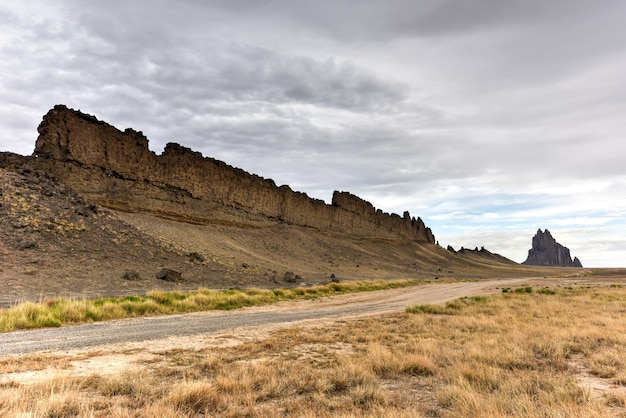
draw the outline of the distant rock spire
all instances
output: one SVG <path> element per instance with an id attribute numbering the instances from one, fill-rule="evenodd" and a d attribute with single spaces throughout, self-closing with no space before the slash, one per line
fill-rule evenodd
<path id="1" fill-rule="evenodd" d="M 540 228 L 532 240 L 532 248 L 529 250 L 527 259 L 522 264 L 528 265 L 549 266 L 572 267 L 582 267 L 580 260 L 576 257 L 572 260 L 569 249 L 558 243 L 553 237 L 547 228 L 544 233 Z"/>

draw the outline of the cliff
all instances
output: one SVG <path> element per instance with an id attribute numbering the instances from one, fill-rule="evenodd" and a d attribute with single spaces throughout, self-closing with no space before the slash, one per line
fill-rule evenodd
<path id="1" fill-rule="evenodd" d="M 160 156 L 148 149 L 148 139 L 140 132 L 128 128 L 123 132 L 93 116 L 58 105 L 45 115 L 38 129 L 39 134 L 32 163 L 71 187 L 89 201 L 118 210 L 148 212 L 167 218 L 202 224 L 218 223 L 254 227 L 273 225 L 279 222 L 313 228 L 325 232 L 364 238 L 400 238 L 435 243 L 435 237 L 419 218 L 411 217 L 407 211 L 401 216 L 376 210 L 371 204 L 347 192 L 335 192 L 330 205 L 284 186 L 277 187 L 273 181 L 243 171 L 174 143 L 169 143 Z"/>
<path id="2" fill-rule="evenodd" d="M 527 259 L 522 264 L 528 265 L 545 266 L 576 267 L 582 267 L 580 260 L 576 257 L 572 260 L 569 249 L 558 243 L 553 237 L 547 228 L 543 233 L 540 228 L 532 240 L 532 248 L 529 250 Z"/>

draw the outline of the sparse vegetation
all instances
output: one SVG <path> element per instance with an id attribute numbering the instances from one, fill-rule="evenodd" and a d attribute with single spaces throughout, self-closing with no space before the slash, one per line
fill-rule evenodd
<path id="1" fill-rule="evenodd" d="M 48 327 L 58 327 L 64 324 L 74 324 L 132 317 L 164 314 L 185 313 L 214 310 L 229 310 L 252 306 L 264 305 L 286 300 L 311 299 L 352 292 L 372 291 L 418 285 L 427 281 L 407 280 L 387 281 L 379 280 L 335 283 L 320 286 L 273 289 L 235 289 L 220 291 L 206 289 L 190 292 L 175 292 L 153 291 L 144 296 L 128 296 L 117 298 L 104 298 L 92 300 L 75 300 L 63 298 L 49 299 L 40 303 L 26 302 L 0 312 L 0 332 L 15 330 Z"/>
<path id="2" fill-rule="evenodd" d="M 60 377 L 29 384 L 4 379 L 0 393 L 0 416 L 55 416 L 136 417 L 225 416 L 273 417 L 278 416 L 318 417 L 386 416 L 401 417 L 435 416 L 439 417 L 500 416 L 587 417 L 625 416 L 626 412 L 625 384 L 626 380 L 626 290 L 619 288 L 578 288 L 547 294 L 540 292 L 507 293 L 489 297 L 463 298 L 440 308 L 452 311 L 457 315 L 440 315 L 423 308 L 407 313 L 340 322 L 329 325 L 285 328 L 230 346 L 170 350 L 153 353 L 154 359 L 141 360 L 119 374 Z M 61 359 L 42 356 L 0 360 L 0 373 L 37 369 L 54 363 L 59 368 L 70 367 Z M 604 385 L 601 392 L 582 383 L 582 377 Z"/>
<path id="3" fill-rule="evenodd" d="M 543 288 L 538 290 L 538 293 L 543 294 L 549 295 L 553 295 L 556 294 L 557 291 L 555 289 L 547 288 L 549 287 L 545 287 Z"/>
<path id="4" fill-rule="evenodd" d="M 533 291 L 532 287 L 530 286 L 525 286 L 517 288 L 513 291 L 516 293 L 532 293 Z"/>

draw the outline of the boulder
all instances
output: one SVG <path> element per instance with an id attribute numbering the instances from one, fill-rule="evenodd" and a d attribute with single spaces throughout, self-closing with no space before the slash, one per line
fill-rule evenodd
<path id="1" fill-rule="evenodd" d="M 126 270 L 123 275 L 123 279 L 130 281 L 139 281 L 141 278 L 138 272 L 137 272 L 133 270 Z"/>
<path id="2" fill-rule="evenodd" d="M 198 263 L 204 263 L 206 260 L 204 256 L 197 252 L 192 252 L 188 254 L 188 256 L 191 262 Z"/>
<path id="3" fill-rule="evenodd" d="M 163 268 L 157 274 L 157 279 L 171 282 L 175 282 L 180 281 L 182 277 L 181 273 L 171 269 Z"/>
<path id="4" fill-rule="evenodd" d="M 25 237 L 18 239 L 15 245 L 17 249 L 22 250 L 32 249 L 37 248 L 37 243 L 32 239 Z"/>
<path id="5" fill-rule="evenodd" d="M 296 283 L 297 281 L 297 276 L 292 272 L 289 271 L 284 274 L 283 280 L 288 283 Z"/>

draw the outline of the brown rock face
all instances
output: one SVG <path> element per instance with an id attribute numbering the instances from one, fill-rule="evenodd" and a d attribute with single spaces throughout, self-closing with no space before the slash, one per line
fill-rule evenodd
<path id="1" fill-rule="evenodd" d="M 402 217 L 377 210 L 369 203 L 347 192 L 334 192 L 331 206 L 284 186 L 277 187 L 273 181 L 243 171 L 174 143 L 168 144 L 161 156 L 149 151 L 147 138 L 140 132 L 128 128 L 123 132 L 92 116 L 57 105 L 45 115 L 38 129 L 39 135 L 36 144 L 34 164 L 52 174 L 90 201 L 119 210 L 149 212 L 165 217 L 194 223 L 220 223 L 247 226 L 268 226 L 280 222 L 314 228 L 321 231 L 359 237 L 400 238 L 435 243 L 435 237 L 419 218 L 412 218 L 407 211 Z"/>
<path id="2" fill-rule="evenodd" d="M 569 249 L 556 242 L 547 228 L 543 233 L 540 228 L 532 240 L 532 247 L 529 251 L 527 259 L 522 264 L 528 265 L 549 266 L 572 267 L 583 267 L 577 256 L 572 261 Z"/>

